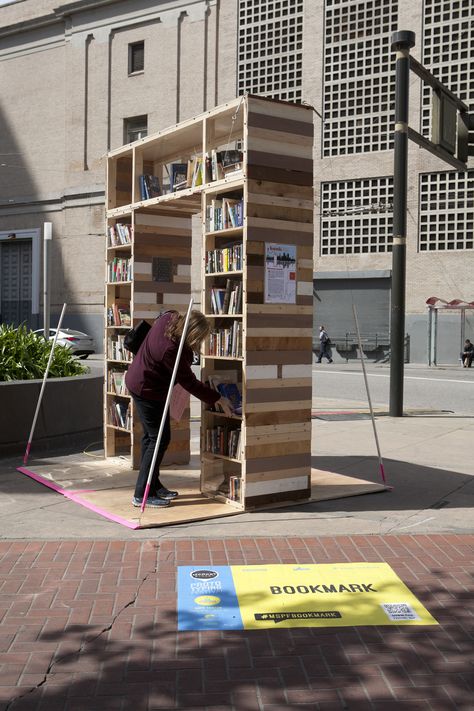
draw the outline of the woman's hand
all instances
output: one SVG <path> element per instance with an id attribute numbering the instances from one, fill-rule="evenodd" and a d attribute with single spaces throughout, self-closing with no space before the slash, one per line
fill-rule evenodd
<path id="1" fill-rule="evenodd" d="M 232 405 L 231 407 L 231 402 L 226 398 L 225 397 L 221 397 L 216 403 L 222 410 L 224 414 L 228 416 L 232 416 L 233 412 Z"/>

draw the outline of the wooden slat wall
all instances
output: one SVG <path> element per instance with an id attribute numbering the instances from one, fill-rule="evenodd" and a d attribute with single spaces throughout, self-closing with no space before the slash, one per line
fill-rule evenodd
<path id="1" fill-rule="evenodd" d="M 265 101 L 249 96 L 248 105 L 246 220 L 247 293 L 245 323 L 245 384 L 244 393 L 245 429 L 243 463 L 245 479 L 245 507 L 253 507 L 281 501 L 305 498 L 310 495 L 311 444 L 313 269 L 313 116 L 311 110 L 301 106 Z M 297 289 L 296 304 L 264 304 L 264 255 L 266 242 L 297 245 Z"/>
<path id="2" fill-rule="evenodd" d="M 191 243 L 192 237 L 191 214 L 171 212 L 163 210 L 160 214 L 143 211 L 136 211 L 134 217 L 134 236 L 133 257 L 134 261 L 133 308 L 133 320 L 134 326 L 143 319 L 153 322 L 160 312 L 172 309 L 182 312 L 186 312 L 191 293 Z M 190 414 L 188 409 L 178 424 L 172 420 L 172 439 L 164 459 L 163 464 L 184 464 L 190 461 Z M 164 257 L 172 260 L 172 282 L 158 282 L 153 280 L 153 257 Z M 135 468 L 139 465 L 140 453 L 141 427 L 138 417 L 134 411 L 133 446 L 133 463 Z"/>

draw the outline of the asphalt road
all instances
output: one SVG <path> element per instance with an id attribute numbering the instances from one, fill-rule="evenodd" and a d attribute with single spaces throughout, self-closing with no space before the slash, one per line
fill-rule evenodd
<path id="1" fill-rule="evenodd" d="M 405 368 L 404 387 L 404 408 L 441 410 L 466 415 L 474 415 L 474 368 L 466 369 L 459 367 L 432 368 L 407 364 Z M 360 364 L 323 364 L 313 366 L 313 397 L 359 401 L 368 404 L 363 375 Z M 390 371 L 388 366 L 382 366 L 369 364 L 366 366 L 371 399 L 374 406 L 388 407 L 389 401 Z"/>

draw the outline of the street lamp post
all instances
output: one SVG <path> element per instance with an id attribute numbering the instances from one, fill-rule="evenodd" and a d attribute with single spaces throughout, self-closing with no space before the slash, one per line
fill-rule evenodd
<path id="1" fill-rule="evenodd" d="M 393 228 L 391 303 L 391 326 L 390 347 L 391 351 L 390 368 L 390 390 L 389 413 L 391 417 L 403 417 L 404 351 L 405 310 L 406 254 L 407 194 L 408 132 L 410 49 L 415 45 L 415 33 L 408 31 L 400 31 L 392 34 L 392 50 L 396 52 L 395 124 L 394 143 Z"/>

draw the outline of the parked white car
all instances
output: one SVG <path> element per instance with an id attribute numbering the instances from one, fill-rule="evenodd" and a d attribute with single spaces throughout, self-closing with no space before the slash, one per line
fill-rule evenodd
<path id="1" fill-rule="evenodd" d="M 59 332 L 57 340 L 57 344 L 70 348 L 73 353 L 79 357 L 84 359 L 88 357 L 88 355 L 95 353 L 94 342 L 93 338 L 82 332 L 66 328 L 62 328 Z M 49 332 L 49 340 L 53 340 L 55 336 L 57 329 L 51 328 Z M 35 330 L 35 334 L 42 336 L 44 332 L 43 329 Z"/>

